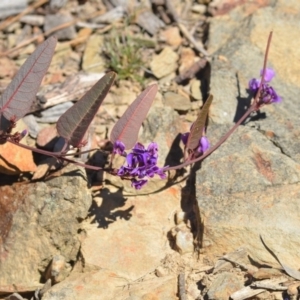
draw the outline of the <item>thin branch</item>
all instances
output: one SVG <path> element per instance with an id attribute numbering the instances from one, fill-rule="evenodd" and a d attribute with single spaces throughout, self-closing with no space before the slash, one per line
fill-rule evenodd
<path id="1" fill-rule="evenodd" d="M 260 106 L 258 105 L 259 101 L 260 91 L 261 90 L 264 79 L 264 74 L 263 75 L 260 86 L 252 105 L 250 107 L 236 124 L 220 139 L 218 143 L 208 150 L 201 156 L 196 159 L 188 161 L 185 162 L 177 166 L 171 167 L 167 167 L 163 169 L 165 171 L 181 169 L 182 168 L 189 165 L 202 160 L 207 157 L 222 145 L 238 127 L 251 113 L 258 110 L 262 105 Z M 268 40 L 265 54 L 264 59 L 264 69 L 263 73 L 266 73 L 265 72 L 268 56 L 271 42 L 272 38 L 272 32 L 270 32 Z"/>
<path id="2" fill-rule="evenodd" d="M 50 0 L 41 0 L 33 4 L 28 7 L 23 11 L 14 17 L 6 19 L 6 20 L 0 23 L 0 31 L 4 30 L 6 28 L 10 25 L 17 21 L 24 16 L 31 12 L 35 9 L 41 6 L 49 1 Z"/>
<path id="3" fill-rule="evenodd" d="M 178 282 L 179 298 L 181 300 L 185 300 L 187 299 L 186 295 L 185 282 L 185 275 L 184 273 L 180 273 L 178 276 Z"/>
<path id="4" fill-rule="evenodd" d="M 16 51 L 40 39 L 41 38 L 45 38 L 50 35 L 60 30 L 76 24 L 79 20 L 75 19 L 74 20 L 64 23 L 52 28 L 49 30 L 43 33 L 37 35 L 31 38 L 26 40 L 15 47 L 3 53 L 0 53 L 0 57 L 5 56 L 7 56 Z M 66 43 L 67 44 L 68 43 L 72 46 L 76 45 L 76 44 L 84 42 L 88 37 L 88 35 L 83 37 L 82 36 L 78 37 L 71 41 Z M 103 28 L 100 32 L 102 33 L 110 29 L 112 26 L 110 23 L 109 25 Z M 89 19 L 103 13 L 103 11 L 100 11 L 93 15 L 88 17 L 87 19 Z"/>

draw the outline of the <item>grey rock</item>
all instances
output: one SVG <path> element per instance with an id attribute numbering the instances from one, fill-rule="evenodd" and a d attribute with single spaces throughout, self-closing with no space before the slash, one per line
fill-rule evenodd
<path id="1" fill-rule="evenodd" d="M 65 102 L 60 104 L 59 104 L 48 109 L 42 111 L 40 117 L 36 117 L 36 121 L 40 123 L 56 123 L 61 115 L 65 112 L 71 107 L 73 106 L 73 103 L 71 102 Z"/>
<path id="2" fill-rule="evenodd" d="M 296 40 L 299 19 L 297 14 L 293 15 L 282 13 L 289 10 L 291 4 L 284 1 L 275 1 L 274 5 L 251 11 L 248 4 L 241 5 L 231 11 L 226 18 L 221 16 L 213 19 L 210 28 L 209 50 L 216 55 L 212 61 L 211 92 L 214 96 L 214 101 L 209 114 L 214 123 L 225 124 L 221 126 L 209 126 L 208 133 L 212 146 L 229 130 L 230 126 L 241 117 L 250 101 L 247 91 L 248 80 L 254 77 L 258 78 L 262 64 L 269 30 L 274 30 L 274 35 L 269 56 L 268 65 L 273 67 L 277 73 L 271 84 L 283 99 L 282 104 L 263 106 L 255 121 L 250 121 L 246 127 L 241 127 L 216 151 L 203 162 L 202 169 L 197 172 L 196 189 L 198 206 L 204 226 L 203 230 L 203 245 L 208 255 L 212 258 L 225 252 L 229 252 L 241 246 L 246 247 L 252 259 L 262 264 L 279 267 L 279 263 L 264 247 L 260 238 L 261 235 L 266 242 L 280 257 L 282 261 L 291 266 L 300 266 L 300 261 L 298 253 L 300 232 L 299 228 L 300 208 L 299 204 L 300 188 L 299 120 L 300 108 L 298 101 L 300 90 L 299 66 L 293 62 L 300 54 L 299 48 L 287 42 Z M 300 3 L 294 0 L 295 9 L 300 9 Z"/>
<path id="3" fill-rule="evenodd" d="M 4 0 L 0 1 L 0 19 L 3 19 L 13 15 L 15 15 L 23 11 L 27 6 L 27 0 L 17 0 L 13 1 L 9 0 Z"/>
<path id="4" fill-rule="evenodd" d="M 34 26 L 41 26 L 43 25 L 45 21 L 45 17 L 40 15 L 24 15 L 20 20 L 20 22 Z"/>
<path id="5" fill-rule="evenodd" d="M 27 300 L 21 296 L 21 295 L 17 293 L 13 293 L 13 294 L 5 298 L 5 300 Z"/>
<path id="6" fill-rule="evenodd" d="M 172 92 L 168 92 L 164 94 L 165 105 L 169 106 L 176 110 L 176 111 L 183 112 L 187 112 L 190 108 L 191 110 L 191 103 L 189 99 L 188 98 L 176 93 Z"/>
<path id="7" fill-rule="evenodd" d="M 45 19 L 44 30 L 45 31 L 51 30 L 53 28 L 68 22 L 73 21 L 73 17 L 69 14 L 63 13 L 65 14 L 59 13 L 55 14 L 52 14 L 46 15 Z M 58 40 L 71 40 L 75 38 L 76 37 L 76 33 L 75 26 L 71 25 L 67 27 L 59 30 L 55 32 L 55 35 Z"/>
<path id="8" fill-rule="evenodd" d="M 171 47 L 167 46 L 157 55 L 155 55 L 150 63 L 150 66 L 153 73 L 157 78 L 161 78 L 170 74 L 176 70 L 178 66 L 177 62 L 179 57 L 178 55 Z"/>
<path id="9" fill-rule="evenodd" d="M 63 7 L 64 7 L 67 2 L 67 0 L 51 0 L 50 3 L 50 8 L 54 11 L 56 11 Z"/>
<path id="10" fill-rule="evenodd" d="M 24 117 L 23 118 L 24 123 L 28 126 L 28 131 L 30 136 L 34 138 L 36 138 L 40 130 L 40 127 L 35 118 L 33 115 L 28 115 Z"/>
<path id="11" fill-rule="evenodd" d="M 179 164 L 179 159 L 183 156 L 183 152 L 179 146 L 180 141 L 180 137 L 178 137 L 178 133 L 182 131 L 182 125 L 178 113 L 174 111 L 171 107 L 152 107 L 144 123 L 143 133 L 141 138 L 142 142 L 146 144 L 155 141 L 159 146 L 159 154 L 158 163 L 160 166 L 167 165 L 175 165 Z M 173 141 L 173 147 L 171 146 Z"/>
<path id="12" fill-rule="evenodd" d="M 116 300 L 151 299 L 162 299 L 166 300 L 177 299 L 177 284 L 175 276 L 167 276 L 160 278 L 151 279 L 150 283 L 146 280 L 141 282 L 138 286 L 129 284 L 127 279 L 122 276 L 117 276 L 113 270 L 103 269 L 98 271 L 86 272 L 82 274 L 77 273 L 71 276 L 62 282 L 54 286 L 46 292 L 42 299 L 45 300 L 58 300 L 79 299 L 92 300 L 97 299 L 101 300 L 112 299 Z"/>
<path id="13" fill-rule="evenodd" d="M 290 265 L 300 265 L 300 260 L 296 249 L 300 246 L 299 241 L 300 231 L 297 225 L 299 219 L 300 205 L 298 200 L 300 191 L 300 166 L 294 160 L 287 156 L 261 133 L 254 129 L 246 127 L 240 127 L 222 146 L 203 162 L 202 167 L 197 173 L 196 189 L 199 211 L 204 224 L 203 245 L 209 256 L 219 255 L 224 252 L 230 252 L 241 246 L 247 248 L 250 255 L 253 259 L 263 264 L 279 267 L 278 263 L 261 243 L 260 234 L 266 239 L 270 247 L 283 255 L 283 261 Z M 213 145 L 230 128 L 226 125 L 210 126 L 208 136 Z"/>
<path id="14" fill-rule="evenodd" d="M 101 15 L 93 19 L 94 22 L 97 23 L 105 23 L 110 24 L 120 20 L 124 16 L 125 12 L 124 8 L 122 6 L 118 6 Z"/>
<path id="15" fill-rule="evenodd" d="M 0 193 L 2 197 L 0 212 L 5 212 L 1 217 L 1 234 L 0 247 L 1 255 L 0 286 L 15 289 L 19 287 L 23 290 L 34 290 L 42 279 L 40 274 L 44 274 L 52 258 L 57 255 L 63 255 L 67 263 L 77 260 L 77 256 L 80 246 L 80 242 L 77 236 L 81 221 L 85 218 L 92 201 L 91 195 L 88 189 L 84 170 L 71 165 L 62 170 L 62 175 L 49 179 L 45 182 L 8 186 L 2 186 Z"/>
<path id="16" fill-rule="evenodd" d="M 159 29 L 164 27 L 165 25 L 162 20 L 155 15 L 151 10 L 145 10 L 147 11 L 143 11 L 139 14 L 138 15 L 136 19 L 136 23 L 150 34 L 153 35 L 155 35 L 158 31 Z"/>
<path id="17" fill-rule="evenodd" d="M 244 286 L 242 278 L 237 277 L 237 275 L 229 272 L 224 272 L 219 274 L 218 274 L 214 280 L 213 281 L 207 293 L 208 299 L 211 300 L 228 300 L 230 296 L 232 293 L 237 291 L 243 287 Z"/>

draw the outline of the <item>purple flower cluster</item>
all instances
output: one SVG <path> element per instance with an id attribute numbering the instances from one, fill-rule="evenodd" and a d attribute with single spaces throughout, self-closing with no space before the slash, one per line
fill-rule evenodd
<path id="1" fill-rule="evenodd" d="M 206 136 L 202 136 L 200 140 L 199 139 L 199 144 L 197 150 L 198 154 L 202 154 L 207 150 L 209 149 L 210 145 L 210 144 Z M 181 139 L 184 145 L 186 145 L 188 140 L 189 134 L 190 134 L 188 131 L 187 133 L 181 134 Z"/>
<path id="2" fill-rule="evenodd" d="M 264 77 L 264 82 L 261 89 L 259 97 L 259 105 L 266 104 L 274 103 L 278 103 L 282 101 L 282 99 L 276 92 L 273 87 L 270 86 L 269 83 L 273 78 L 275 75 L 275 71 L 271 69 L 267 68 Z M 256 79 L 254 78 L 249 81 L 249 89 L 255 94 L 258 92 L 261 81 L 261 79 Z M 263 70 L 261 70 L 260 74 L 262 77 Z"/>
<path id="3" fill-rule="evenodd" d="M 157 165 L 158 153 L 158 145 L 152 141 L 146 149 L 141 143 L 137 143 L 132 150 L 132 152 L 127 155 L 126 158 L 127 165 L 122 167 L 118 170 L 117 175 L 121 177 L 126 177 L 131 179 L 132 185 L 135 189 L 140 189 L 149 181 L 145 178 L 152 178 L 155 174 L 159 175 L 161 179 L 165 179 L 166 175 L 164 172 L 163 168 L 159 168 Z M 123 143 L 119 141 L 117 141 L 114 146 L 114 153 L 124 154 L 125 147 Z"/>

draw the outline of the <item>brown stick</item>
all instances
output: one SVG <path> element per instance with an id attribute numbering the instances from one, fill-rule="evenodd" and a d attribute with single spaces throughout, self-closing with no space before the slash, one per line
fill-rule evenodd
<path id="1" fill-rule="evenodd" d="M 45 32 L 35 36 L 27 40 L 26 40 L 15 47 L 3 53 L 0 53 L 0 57 L 5 56 L 7 56 L 15 51 L 20 49 L 41 38 L 42 37 L 46 37 L 53 33 L 57 31 L 65 28 L 77 23 L 78 20 L 76 19 L 62 24 L 61 24 Z M 78 40 L 69 41 L 72 46 L 72 41 L 75 45 L 78 42 L 83 41 L 86 39 L 82 37 L 79 37 Z M 103 11 L 99 11 L 101 12 L 97 12 L 96 15 L 88 18 L 89 19 L 101 13 L 103 13 Z M 111 28 L 111 25 L 109 25 L 102 29 L 102 32 L 105 28 L 107 31 L 107 27 Z M 44 1 L 46 0 L 42 0 Z"/>
<path id="2" fill-rule="evenodd" d="M 185 280 L 185 275 L 184 273 L 180 273 L 178 276 L 178 282 L 179 298 L 180 300 L 184 300 L 188 299 L 186 297 Z"/>
<path id="3" fill-rule="evenodd" d="M 6 19 L 6 20 L 0 23 L 0 31 L 4 29 L 13 23 L 17 21 L 22 17 L 27 14 L 31 12 L 35 9 L 41 6 L 49 1 L 50 0 L 39 0 L 39 1 L 26 8 L 26 9 L 14 17 Z"/>

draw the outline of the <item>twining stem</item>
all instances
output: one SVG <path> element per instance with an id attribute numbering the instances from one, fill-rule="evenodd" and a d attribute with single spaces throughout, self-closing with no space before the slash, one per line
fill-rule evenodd
<path id="1" fill-rule="evenodd" d="M 230 136 L 249 115 L 256 110 L 256 104 L 254 99 L 254 102 L 246 112 L 232 128 L 218 141 L 218 143 L 208 150 L 201 156 L 195 159 L 191 160 L 189 160 L 177 166 L 163 168 L 164 171 L 175 170 L 180 169 L 194 163 L 202 160 L 207 157 L 222 145 Z"/>
<path id="2" fill-rule="evenodd" d="M 239 120 L 218 142 L 218 143 L 208 150 L 201 156 L 195 159 L 189 159 L 183 163 L 177 166 L 169 167 L 164 167 L 163 171 L 175 170 L 180 169 L 197 162 L 202 160 L 207 157 L 222 145 L 230 136 L 246 119 L 252 112 L 256 111 L 262 107 L 263 103 L 259 101 L 259 99 L 262 87 L 265 81 L 266 68 L 269 50 L 272 38 L 272 32 L 270 32 L 265 53 L 264 60 L 263 68 L 262 77 L 258 91 L 254 99 L 252 104 L 242 117 Z M 112 159 L 108 168 L 103 168 L 89 165 L 70 159 L 65 156 L 69 155 L 62 151 L 60 152 L 51 152 L 31 147 L 8 139 L 7 141 L 13 144 L 34 152 L 49 156 L 61 160 L 78 165 L 87 169 L 98 171 L 100 170 L 115 174 L 115 171 L 112 167 Z M 83 151 L 82 153 L 87 152 Z M 64 148 L 65 150 L 66 144 Z"/>
<path id="3" fill-rule="evenodd" d="M 202 160 L 207 157 L 222 145 L 237 128 L 238 126 L 242 124 L 245 119 L 253 112 L 256 111 L 263 106 L 263 103 L 259 104 L 259 98 L 262 87 L 265 81 L 266 66 L 267 64 L 268 55 L 272 38 L 272 30 L 269 35 L 265 53 L 264 60 L 263 68 L 262 77 L 258 91 L 252 105 L 250 107 L 237 123 L 218 141 L 218 143 L 208 150 L 201 156 L 195 159 L 186 161 L 178 166 L 168 167 L 163 168 L 164 171 L 175 170 L 180 169 L 194 163 Z"/>

